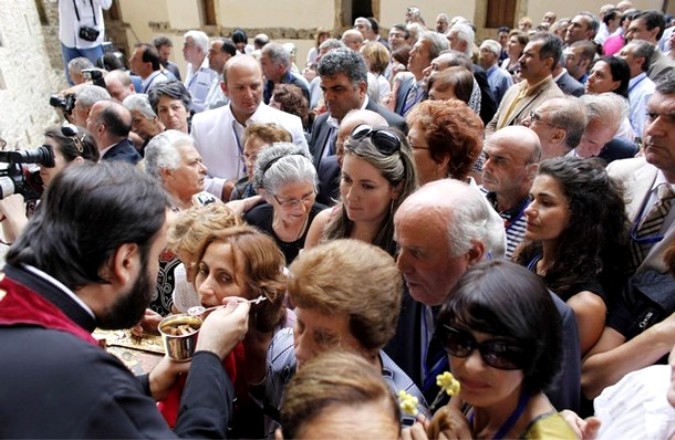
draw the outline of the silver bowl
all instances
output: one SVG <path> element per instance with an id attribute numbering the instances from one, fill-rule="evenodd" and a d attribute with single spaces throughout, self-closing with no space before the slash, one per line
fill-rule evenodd
<path id="1" fill-rule="evenodd" d="M 177 314 L 165 317 L 159 324 L 159 329 L 166 352 L 171 359 L 182 362 L 191 360 L 194 354 L 197 342 L 199 331 L 203 321 L 199 317 L 186 314 Z"/>

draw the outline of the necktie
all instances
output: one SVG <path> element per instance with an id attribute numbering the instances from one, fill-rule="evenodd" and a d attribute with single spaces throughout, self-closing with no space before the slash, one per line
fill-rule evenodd
<path id="1" fill-rule="evenodd" d="M 417 82 L 414 82 L 406 95 L 406 99 L 403 110 L 403 116 L 407 115 L 417 102 L 418 88 Z"/>
<path id="2" fill-rule="evenodd" d="M 634 233 L 632 244 L 633 265 L 636 269 L 642 263 L 652 245 L 656 242 L 661 240 L 654 237 L 661 229 L 675 197 L 675 194 L 668 183 L 662 183 L 657 188 L 657 200 L 641 221 Z M 650 240 L 651 236 L 655 240 Z"/>

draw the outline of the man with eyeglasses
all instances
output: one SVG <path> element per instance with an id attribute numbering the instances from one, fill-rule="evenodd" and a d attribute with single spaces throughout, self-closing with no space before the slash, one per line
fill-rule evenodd
<path id="1" fill-rule="evenodd" d="M 523 121 L 523 125 L 528 127 L 538 135 L 541 146 L 541 160 L 557 157 L 574 155 L 574 150 L 578 145 L 584 132 L 587 122 L 585 107 L 577 97 L 567 96 L 549 100 L 541 104 L 530 112 L 529 117 Z"/>
<path id="2" fill-rule="evenodd" d="M 617 382 L 626 374 L 656 363 L 665 363 L 668 353 L 675 344 L 675 312 L 671 300 L 675 286 L 675 280 L 667 273 L 664 257 L 667 248 L 675 238 L 675 113 L 675 75 L 670 74 L 656 84 L 656 91 L 647 103 L 647 118 L 644 128 L 644 157 L 616 161 L 607 167 L 608 174 L 624 184 L 627 214 L 632 223 L 630 234 L 631 248 L 632 277 L 626 291 L 614 305 L 610 306 L 605 329 L 595 348 L 584 362 L 582 381 L 584 394 L 589 398 L 595 398 L 607 387 Z"/>
<path id="3" fill-rule="evenodd" d="M 406 291 L 395 337 L 384 350 L 421 388 L 427 399 L 436 397 L 436 375 L 448 370 L 446 353 L 434 333 L 434 320 L 441 304 L 448 300 L 461 276 L 473 265 L 486 259 L 504 257 L 505 235 L 503 221 L 478 190 L 456 180 L 444 179 L 427 184 L 411 195 L 401 205 L 394 216 L 395 238 L 399 249 L 397 264 L 404 276 Z M 576 320 L 569 306 L 553 294 L 551 294 L 562 316 L 564 341 L 564 355 L 563 370 L 548 397 L 558 410 L 579 408 L 579 350 Z"/>

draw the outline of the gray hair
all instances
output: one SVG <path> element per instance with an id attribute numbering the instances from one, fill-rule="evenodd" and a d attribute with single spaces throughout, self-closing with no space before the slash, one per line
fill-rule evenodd
<path id="1" fill-rule="evenodd" d="M 272 194 L 277 193 L 283 185 L 301 182 L 307 182 L 312 184 L 316 191 L 318 183 L 316 170 L 305 149 L 294 144 L 285 142 L 280 142 L 272 145 L 266 148 L 259 153 L 255 166 L 253 177 L 253 185 L 256 190 L 263 189 Z"/>
<path id="2" fill-rule="evenodd" d="M 501 51 L 501 45 L 496 41 L 491 39 L 487 39 L 482 42 L 480 46 L 481 50 L 483 48 L 489 49 L 488 50 L 498 56 L 500 55 Z"/>
<path id="3" fill-rule="evenodd" d="M 111 100 L 112 98 L 108 91 L 104 88 L 99 86 L 87 84 L 78 85 L 75 91 L 76 101 L 78 103 L 83 107 L 90 108 L 98 101 Z"/>
<path id="4" fill-rule="evenodd" d="M 362 82 L 367 83 L 367 71 L 364 59 L 360 53 L 355 52 L 350 49 L 345 48 L 343 49 L 336 49 L 329 52 L 321 58 L 318 68 L 318 72 L 320 76 L 332 76 L 338 74 L 343 74 L 347 75 L 354 86 L 357 87 Z"/>
<path id="5" fill-rule="evenodd" d="M 474 42 L 475 37 L 475 33 L 471 26 L 464 22 L 456 22 L 447 32 L 457 32 L 456 36 L 458 40 L 466 43 L 465 55 L 471 57 L 472 53 L 472 49 Z"/>
<path id="6" fill-rule="evenodd" d="M 472 247 L 474 242 L 482 242 L 485 248 L 485 252 L 493 258 L 500 258 L 504 256 L 506 247 L 506 240 L 503 220 L 499 215 L 490 205 L 486 198 L 477 188 L 471 187 L 460 181 L 445 178 L 441 183 L 444 193 L 448 193 L 452 189 L 452 193 L 461 198 L 461 203 L 453 202 L 451 208 L 448 204 L 448 236 L 450 255 L 455 256 L 467 253 Z M 428 185 L 434 185 L 435 181 Z"/>
<path id="7" fill-rule="evenodd" d="M 67 67 L 69 71 L 80 73 L 85 69 L 90 69 L 95 67 L 93 63 L 89 59 L 85 57 L 78 57 L 71 59 L 68 63 Z"/>
<path id="8" fill-rule="evenodd" d="M 602 93 L 603 94 L 592 95 L 588 94 L 584 95 L 580 98 L 585 107 L 588 118 L 588 125 L 592 122 L 600 122 L 604 125 L 614 128 L 614 134 L 618 131 L 621 124 L 628 112 L 628 105 L 626 99 L 612 92 Z"/>
<path id="9" fill-rule="evenodd" d="M 152 138 L 145 149 L 145 168 L 147 173 L 162 184 L 161 169 L 176 170 L 181 164 L 182 159 L 178 147 L 195 144 L 193 138 L 186 134 L 177 130 L 167 130 Z"/>
<path id="10" fill-rule="evenodd" d="M 655 52 L 656 47 L 652 44 L 646 41 L 642 40 L 636 40 L 634 39 L 623 48 L 622 51 L 627 49 L 631 50 L 634 57 L 641 57 L 645 59 L 641 67 L 642 72 L 647 72 L 651 66 L 652 58 Z"/>
<path id="11" fill-rule="evenodd" d="M 330 38 L 326 40 L 319 46 L 319 51 L 327 50 L 342 49 L 346 48 L 346 45 L 341 41 L 337 39 L 331 38 Z"/>
<path id="12" fill-rule="evenodd" d="M 363 17 L 359 17 L 355 19 L 354 24 L 355 26 L 357 23 L 361 23 L 365 25 L 368 29 L 372 29 L 372 25 L 371 23 L 367 18 Z"/>
<path id="13" fill-rule="evenodd" d="M 137 111 L 141 113 L 146 119 L 151 120 L 157 116 L 150 104 L 149 97 L 145 94 L 136 94 L 128 96 L 124 99 L 123 103 L 124 107 L 130 112 L 133 111 Z"/>
<path id="14" fill-rule="evenodd" d="M 291 66 L 291 55 L 289 50 L 283 45 L 279 43 L 272 42 L 265 45 L 262 50 L 262 55 L 266 55 L 274 65 L 281 65 L 287 69 Z"/>
<path id="15" fill-rule="evenodd" d="M 195 45 L 205 54 L 208 52 L 209 42 L 208 36 L 205 32 L 196 30 L 189 30 L 184 35 L 184 39 L 187 40 L 188 38 L 192 40 Z"/>
<path id="16" fill-rule="evenodd" d="M 418 41 L 428 41 L 431 43 L 429 48 L 430 50 L 430 59 L 432 60 L 438 56 L 443 50 L 448 50 L 449 46 L 448 40 L 444 35 L 434 31 L 428 31 L 426 32 L 422 32 L 418 37 Z"/>
<path id="17" fill-rule="evenodd" d="M 555 98 L 547 102 L 553 105 L 550 110 L 550 123 L 554 126 L 563 128 L 566 132 L 565 143 L 569 149 L 576 148 L 579 144 L 588 121 L 585 104 L 579 98 L 572 96 L 564 96 L 566 97 Z"/>

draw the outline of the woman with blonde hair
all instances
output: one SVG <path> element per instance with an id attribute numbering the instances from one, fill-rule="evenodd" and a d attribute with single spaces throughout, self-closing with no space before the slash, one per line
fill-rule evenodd
<path id="1" fill-rule="evenodd" d="M 390 56 L 389 52 L 385 46 L 378 42 L 371 41 L 363 45 L 360 51 L 365 61 L 368 71 L 369 84 L 372 83 L 377 85 L 376 92 L 373 96 L 377 97 L 376 101 L 379 105 L 382 99 L 391 92 L 391 86 L 384 74 L 390 62 Z M 369 90 L 369 98 L 371 97 L 370 88 Z"/>

